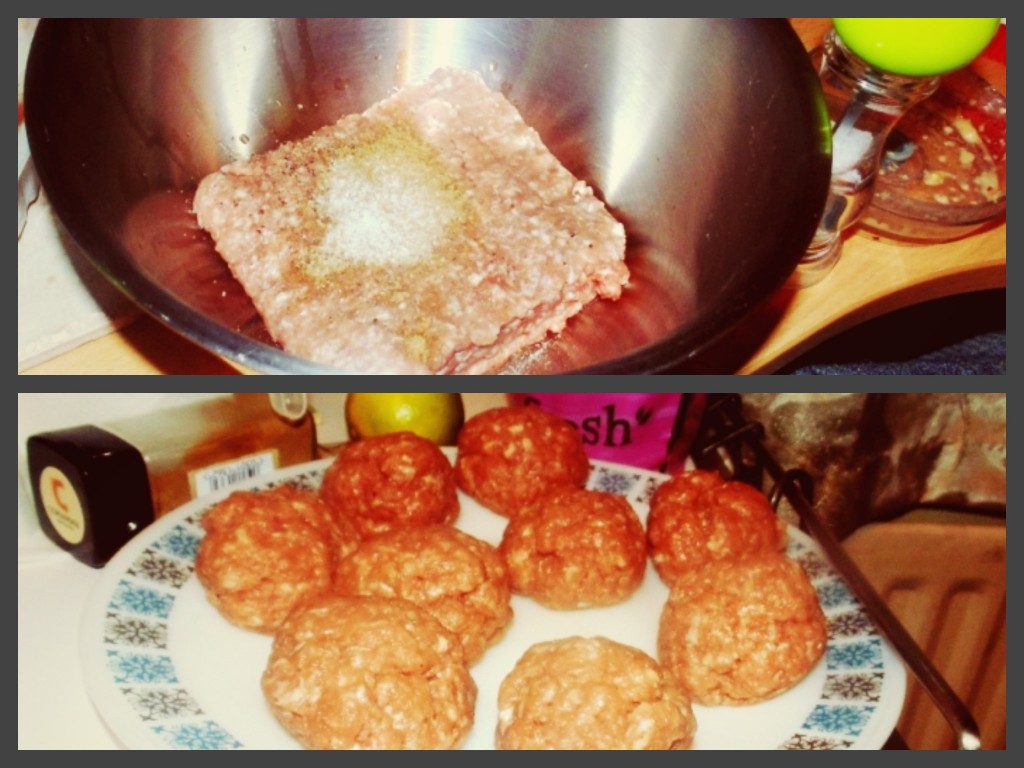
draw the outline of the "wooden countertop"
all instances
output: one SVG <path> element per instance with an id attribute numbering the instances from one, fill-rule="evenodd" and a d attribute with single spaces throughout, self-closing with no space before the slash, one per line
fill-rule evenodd
<path id="1" fill-rule="evenodd" d="M 860 323 L 907 306 L 952 295 L 1006 287 L 1006 218 L 982 231 L 956 241 L 937 244 L 916 244 L 886 239 L 863 229 L 855 230 L 845 244 L 842 258 L 833 272 L 818 285 L 795 292 L 786 290 L 776 294 L 692 367 L 692 373 L 728 373 L 751 374 L 771 373 L 820 343 Z M 149 317 L 142 317 L 118 332 L 109 334 L 23 372 L 28 375 L 97 374 L 235 374 L 249 373 L 198 347 Z M 828 19 L 792 19 L 793 26 L 809 50 L 817 45 L 829 27 Z M 1005 91 L 1005 69 L 999 86 Z"/>

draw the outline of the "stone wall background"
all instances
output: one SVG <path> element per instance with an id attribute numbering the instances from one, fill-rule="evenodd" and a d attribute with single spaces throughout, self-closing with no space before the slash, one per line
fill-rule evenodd
<path id="1" fill-rule="evenodd" d="M 892 518 L 912 509 L 934 507 L 1005 517 L 1006 489 L 1006 393 L 968 394 L 870 394 L 743 394 L 745 417 L 764 423 L 766 445 L 783 468 L 802 467 L 815 479 L 815 507 L 841 539 L 866 522 Z"/>

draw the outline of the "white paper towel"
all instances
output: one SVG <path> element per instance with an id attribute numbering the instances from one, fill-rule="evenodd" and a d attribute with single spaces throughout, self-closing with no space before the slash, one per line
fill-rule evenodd
<path id="1" fill-rule="evenodd" d="M 123 326 L 140 314 L 134 304 L 103 277 L 57 221 L 46 198 L 44 190 L 35 204 L 29 208 L 27 224 L 18 242 L 18 368 L 19 372 Z"/>

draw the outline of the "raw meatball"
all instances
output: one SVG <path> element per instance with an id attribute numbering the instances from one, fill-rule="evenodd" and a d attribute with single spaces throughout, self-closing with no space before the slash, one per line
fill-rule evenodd
<path id="1" fill-rule="evenodd" d="M 770 698 L 791 688 L 807 675 L 824 653 L 827 639 L 827 624 L 813 587 L 802 567 L 781 553 L 770 553 L 737 560 L 719 560 L 676 581 L 660 618 L 658 645 L 659 660 L 678 679 L 693 701 L 709 705 L 750 703 Z"/>
<path id="2" fill-rule="evenodd" d="M 627 500 L 615 494 L 585 489 L 563 489 L 544 499 L 532 513 L 515 517 L 507 524 L 499 548 L 509 568 L 513 591 L 532 597 L 541 604 L 554 609 L 570 609 L 617 604 L 628 598 L 642 583 L 646 567 L 647 553 L 643 524 Z"/>
<path id="3" fill-rule="evenodd" d="M 696 728 L 696 721 L 686 694 L 655 660 L 638 649 L 601 637 L 574 637 L 537 644 L 528 649 L 499 686 L 496 748 L 524 750 L 547 749 L 653 750 L 690 748 Z"/>
<path id="4" fill-rule="evenodd" d="M 589 462 L 580 436 L 568 421 L 533 406 L 513 406 L 485 411 L 469 419 L 464 425 L 459 435 L 456 465 L 456 478 L 459 488 L 492 511 L 510 518 L 530 509 L 544 496 L 559 487 L 583 487 L 589 474 Z"/>
<path id="5" fill-rule="evenodd" d="M 397 598 L 325 596 L 292 614 L 276 634 L 261 687 L 275 717 L 303 746 L 313 749 L 449 749 L 459 746 L 473 725 L 476 691 L 457 638 L 419 606 Z"/>
<path id="6" fill-rule="evenodd" d="M 283 486 L 271 490 L 235 492 L 209 510 L 202 521 L 205 532 L 196 556 L 195 572 L 210 601 L 227 620 L 241 627 L 263 633 L 273 633 L 297 603 L 328 590 L 338 560 L 356 549 L 360 534 L 350 525 L 334 521 L 330 509 L 313 493 Z"/>
<path id="7" fill-rule="evenodd" d="M 335 583 L 336 591 L 342 594 L 399 597 L 417 604 L 426 609 L 461 640 L 469 664 L 477 661 L 502 632 L 512 619 L 510 582 L 504 561 L 495 547 L 451 526 L 432 525 L 419 528 L 396 529 L 370 540 L 339 564 Z"/>
<path id="8" fill-rule="evenodd" d="M 321 488 L 321 496 L 333 509 L 338 517 L 350 519 L 365 537 L 378 535 L 395 528 L 454 522 L 460 512 L 452 465 L 438 446 L 429 440 L 410 432 L 400 432 L 362 439 L 346 444 L 325 473 Z"/>
<path id="9" fill-rule="evenodd" d="M 775 513 L 765 494 L 746 483 L 725 480 L 715 472 L 696 470 L 673 476 L 657 489 L 651 500 L 647 526 L 647 534 L 652 561 L 662 580 L 669 586 L 678 578 L 719 559 L 739 557 L 762 552 L 781 552 L 785 547 L 787 537 L 785 524 Z"/>

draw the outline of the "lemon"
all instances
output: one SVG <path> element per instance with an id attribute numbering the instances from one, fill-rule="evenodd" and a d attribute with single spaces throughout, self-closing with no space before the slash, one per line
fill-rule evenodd
<path id="1" fill-rule="evenodd" d="M 410 431 L 440 445 L 454 445 L 459 431 L 464 423 L 464 410 L 461 395 L 456 393 L 351 393 L 346 399 L 345 414 L 350 440 L 402 431 Z"/>

